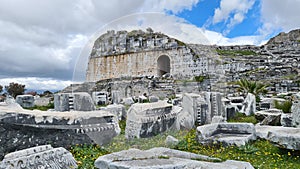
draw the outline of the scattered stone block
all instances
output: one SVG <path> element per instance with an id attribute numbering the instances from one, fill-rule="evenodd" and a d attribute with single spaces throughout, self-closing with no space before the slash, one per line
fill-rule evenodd
<path id="1" fill-rule="evenodd" d="M 151 103 L 160 101 L 159 100 L 159 98 L 155 96 L 149 96 L 149 102 Z"/>
<path id="2" fill-rule="evenodd" d="M 128 97 L 130 98 L 124 98 L 123 100 L 123 104 L 126 106 L 132 106 L 130 105 L 134 104 L 134 99 L 133 101 L 132 97 Z"/>
<path id="3" fill-rule="evenodd" d="M 257 135 L 257 137 L 265 139 L 270 141 L 276 145 L 277 146 L 281 148 L 293 150 L 300 150 L 300 128 L 285 127 L 279 126 L 264 126 L 256 125 L 255 127 Z"/>
<path id="4" fill-rule="evenodd" d="M 267 109 L 269 110 L 264 110 L 255 112 L 254 115 L 255 113 L 255 117 L 259 122 L 260 120 L 260 124 L 263 125 L 279 126 L 281 125 L 280 120 L 281 122 L 281 115 L 283 114 L 282 110 L 276 109 Z"/>
<path id="5" fill-rule="evenodd" d="M 241 169 L 239 168 L 248 169 L 254 169 L 252 165 L 247 162 L 228 160 L 224 162 L 220 162 L 220 159 L 208 157 L 209 156 L 202 155 L 165 148 L 160 147 L 156 148 L 153 148 L 149 150 L 130 149 L 102 156 L 98 158 L 95 162 L 95 167 L 101 169 L 107 169 L 111 168 L 122 169 L 136 168 L 143 169 L 169 169 L 174 168 L 178 169 L 193 168 L 200 168 L 213 169 L 217 168 L 228 169 Z M 210 161 L 216 161 L 214 162 L 208 162 Z"/>
<path id="6" fill-rule="evenodd" d="M 172 136 L 168 135 L 165 141 L 165 144 L 168 146 L 174 146 L 178 144 L 179 142 L 179 140 Z"/>
<path id="7" fill-rule="evenodd" d="M 0 105 L 0 145 L 6 145 L 4 146 L 0 146 L 0 161 L 4 156 L 6 154 L 16 150 L 25 149 L 32 146 L 50 144 L 56 147 L 67 147 L 71 145 L 82 144 L 98 144 L 100 145 L 108 143 L 114 137 L 119 134 L 120 130 L 116 117 L 112 114 L 105 111 L 98 110 L 100 111 L 81 112 L 75 111 L 71 112 L 43 111 L 33 110 L 35 111 L 20 109 L 15 109 L 8 106 Z"/>
<path id="8" fill-rule="evenodd" d="M 292 120 L 293 126 L 300 128 L 300 101 L 296 101 L 298 102 L 294 102 L 291 109 L 292 115 Z"/>
<path id="9" fill-rule="evenodd" d="M 245 145 L 247 143 L 252 140 L 256 140 L 256 134 L 254 126 L 252 123 L 216 123 L 214 124 L 210 124 L 197 127 L 197 138 L 199 143 L 203 144 L 220 143 L 226 146 L 234 145 L 239 146 Z"/>
<path id="10" fill-rule="evenodd" d="M 225 119 L 221 116 L 215 116 L 212 118 L 212 122 L 210 123 L 220 123 L 225 122 Z"/>
<path id="11" fill-rule="evenodd" d="M 44 146 L 39 146 L 26 149 L 10 153 L 6 155 L 5 156 L 3 160 L 0 164 L 0 169 L 17 168 L 22 168 L 27 169 L 31 168 L 35 169 L 39 168 L 48 169 L 54 168 L 59 169 L 72 169 L 77 168 L 77 164 L 76 161 L 70 152 L 65 149 L 61 147 L 57 148 L 52 148 L 52 146 L 50 145 L 42 145 Z"/>
<path id="12" fill-rule="evenodd" d="M 284 113 L 280 115 L 282 116 L 281 117 L 280 122 L 283 127 L 293 127 L 293 124 L 292 115 L 289 113 L 290 114 Z"/>
<path id="13" fill-rule="evenodd" d="M 25 108 L 30 108 L 34 106 L 34 100 L 35 102 L 34 96 L 30 95 L 18 95 L 16 98 L 16 103 L 17 103 L 21 106 Z"/>
<path id="14" fill-rule="evenodd" d="M 117 117 L 118 117 L 118 120 L 121 120 L 126 118 L 126 113 L 125 106 L 120 104 L 111 104 L 113 105 L 109 105 L 105 107 L 101 107 L 101 110 L 104 110 L 109 112 L 113 114 Z"/>
<path id="15" fill-rule="evenodd" d="M 104 105 L 108 104 L 108 92 L 104 91 L 100 91 L 102 92 L 92 92 L 92 98 L 94 101 L 95 105 Z"/>
<path id="16" fill-rule="evenodd" d="M 198 125 L 202 125 L 206 123 L 207 121 L 211 121 L 209 120 L 207 120 L 207 114 L 209 114 L 208 105 L 207 103 L 201 95 L 192 93 L 184 93 L 183 95 L 182 102 L 182 106 L 183 110 L 178 115 L 178 119 L 180 127 L 181 128 L 187 129 L 191 129 L 195 126 L 196 122 Z"/>
<path id="17" fill-rule="evenodd" d="M 252 93 L 248 93 L 243 103 L 243 106 L 241 112 L 248 116 L 254 114 L 254 113 L 256 110 L 256 100 L 255 95 L 251 94 Z"/>
<path id="18" fill-rule="evenodd" d="M 166 131 L 171 128 L 175 125 L 177 115 L 176 113 L 172 111 L 172 105 L 167 103 L 164 101 L 158 101 L 160 102 L 150 103 L 137 103 L 132 105 L 128 111 L 127 116 L 125 133 L 125 137 L 128 139 L 137 138 L 144 138 L 154 136 L 161 133 Z"/>
<path id="19" fill-rule="evenodd" d="M 87 93 L 83 92 L 78 92 L 76 93 L 63 93 L 55 94 L 54 97 L 54 106 L 56 111 L 73 111 L 71 110 L 80 111 L 93 111 L 96 109 L 94 103 L 91 96 Z"/>

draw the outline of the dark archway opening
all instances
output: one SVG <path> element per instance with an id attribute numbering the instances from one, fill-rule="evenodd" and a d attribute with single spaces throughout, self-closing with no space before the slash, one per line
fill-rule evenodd
<path id="1" fill-rule="evenodd" d="M 170 60 L 168 56 L 164 55 L 163 55 L 159 57 L 157 61 L 157 72 L 158 76 L 161 76 L 167 73 L 170 73 Z"/>

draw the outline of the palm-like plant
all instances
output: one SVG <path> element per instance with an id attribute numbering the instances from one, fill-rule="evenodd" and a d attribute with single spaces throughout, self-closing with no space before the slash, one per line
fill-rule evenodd
<path id="1" fill-rule="evenodd" d="M 236 84 L 240 86 L 238 89 L 239 92 L 247 93 L 251 93 L 255 95 L 256 96 L 257 96 L 262 93 L 265 93 L 267 91 L 266 88 L 268 86 L 267 84 L 263 84 L 256 81 L 250 81 L 246 79 L 241 79 L 237 81 Z"/>

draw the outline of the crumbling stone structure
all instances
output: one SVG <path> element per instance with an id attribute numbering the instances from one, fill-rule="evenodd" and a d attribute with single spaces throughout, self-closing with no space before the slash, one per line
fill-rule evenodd
<path id="1" fill-rule="evenodd" d="M 207 56 L 205 57 L 197 55 L 193 50 L 184 43 L 160 33 L 148 33 L 141 31 L 134 31 L 130 32 L 124 31 L 120 31 L 116 32 L 112 31 L 108 31 L 96 40 L 90 56 L 86 77 L 87 81 L 96 81 L 106 79 L 125 77 L 154 76 L 161 76 L 165 74 L 170 74 L 175 77 L 180 78 L 184 78 L 196 76 L 208 72 L 210 68 L 209 64 L 211 59 Z"/>
<path id="2" fill-rule="evenodd" d="M 43 146 L 39 146 L 26 149 L 10 153 L 6 155 L 5 156 L 4 160 L 0 163 L 0 169 L 9 169 L 34 168 L 32 169 L 39 168 L 49 169 L 56 168 L 73 169 L 77 168 L 77 164 L 76 161 L 70 152 L 65 149 L 61 147 L 57 148 L 54 148 L 50 145 L 41 145 Z"/>
<path id="3" fill-rule="evenodd" d="M 115 136 L 119 134 L 120 130 L 117 119 L 114 115 L 102 110 L 99 111 L 81 112 L 76 111 L 70 112 L 40 111 L 36 110 L 33 111 L 14 108 L 6 105 L 0 105 L 0 144 L 5 146 L 0 146 L 0 159 L 2 159 L 6 153 L 38 145 L 50 144 L 56 147 L 67 147 L 71 145 L 82 144 L 97 144 L 101 145 L 107 143 Z"/>
<path id="4" fill-rule="evenodd" d="M 176 121 L 177 113 L 172 111 L 172 105 L 164 101 L 158 101 L 160 102 L 148 103 L 143 103 L 145 104 L 137 103 L 132 105 L 127 114 L 126 126 L 125 133 L 125 137 L 129 139 L 136 138 L 144 138 L 154 136 L 158 134 L 166 131 L 174 126 Z"/>

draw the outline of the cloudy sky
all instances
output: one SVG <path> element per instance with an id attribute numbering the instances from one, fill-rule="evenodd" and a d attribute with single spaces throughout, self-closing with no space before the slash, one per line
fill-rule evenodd
<path id="1" fill-rule="evenodd" d="M 242 44 L 259 45 L 266 42 L 269 38 L 281 32 L 286 32 L 300 27 L 299 13 L 300 9 L 300 0 L 108 0 L 0 0 L 0 85 L 4 86 L 14 82 L 25 84 L 28 89 L 60 90 L 74 81 L 82 80 L 89 52 L 95 38 L 109 29 L 144 29 L 151 26 L 155 31 L 162 32 L 186 42 L 223 45 Z"/>

